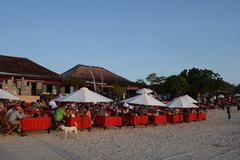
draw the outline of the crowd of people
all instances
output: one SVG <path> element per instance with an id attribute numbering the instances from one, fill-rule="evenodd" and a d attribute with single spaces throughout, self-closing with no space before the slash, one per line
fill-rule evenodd
<path id="1" fill-rule="evenodd" d="M 226 96 L 220 95 L 222 96 L 216 97 L 218 96 L 206 97 L 202 97 L 197 101 L 201 102 L 199 104 L 200 108 L 207 109 L 214 109 L 218 108 L 219 109 L 226 110 L 226 112 L 229 120 L 230 118 L 231 120 L 231 107 L 233 106 L 237 106 L 238 111 L 240 112 L 240 97 L 236 97 L 232 95 Z"/>
<path id="2" fill-rule="evenodd" d="M 60 124 L 64 123 L 64 117 L 83 117 L 87 116 L 91 118 L 93 122 L 96 115 L 107 116 L 131 116 L 129 115 L 136 116 L 145 116 L 165 114 L 173 114 L 182 113 L 186 114 L 191 113 L 196 113 L 204 111 L 207 109 L 215 108 L 227 109 L 226 110 L 229 119 L 231 119 L 231 111 L 232 99 L 228 98 L 214 98 L 210 99 L 198 99 L 200 108 L 198 109 L 171 109 L 160 107 L 147 106 L 133 105 L 113 103 L 100 103 L 96 104 L 90 103 L 58 103 L 53 100 L 46 102 L 42 100 L 38 100 L 30 104 L 26 104 L 25 102 L 19 102 L 15 104 L 8 105 L 7 111 L 6 112 L 6 116 L 8 121 L 11 125 L 18 126 L 18 132 L 23 136 L 27 135 L 21 130 L 21 125 L 20 120 L 25 117 L 29 117 L 50 116 L 52 120 L 52 124 L 48 131 L 54 130 Z M 233 103 L 238 107 L 239 112 L 240 110 L 240 101 L 237 101 L 237 103 Z"/>

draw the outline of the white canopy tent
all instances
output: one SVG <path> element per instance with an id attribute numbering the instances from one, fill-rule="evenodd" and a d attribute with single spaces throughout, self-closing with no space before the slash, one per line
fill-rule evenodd
<path id="1" fill-rule="evenodd" d="M 0 90 L 0 99 L 14 100 L 20 100 L 20 98 L 18 98 L 18 97 L 11 94 L 1 89 Z"/>
<path id="2" fill-rule="evenodd" d="M 75 102 L 90 103 L 94 103 L 107 102 L 105 103 L 110 102 L 114 101 L 110 99 L 94 92 L 90 91 L 88 88 L 84 87 L 79 90 L 69 95 L 61 97 L 55 100 L 55 101 L 62 102 Z"/>
<path id="3" fill-rule="evenodd" d="M 135 93 L 140 94 L 145 94 L 145 93 L 149 94 L 153 92 L 153 90 L 145 88 L 139 90 Z"/>
<path id="4" fill-rule="evenodd" d="M 165 106 L 165 104 L 152 97 L 146 93 L 145 93 L 141 95 L 138 95 L 134 97 L 127 99 L 123 100 L 123 102 L 126 102 L 130 104 L 146 105 L 151 106 Z"/>
<path id="5" fill-rule="evenodd" d="M 183 95 L 185 96 L 181 96 L 184 98 L 188 101 L 192 103 L 196 103 L 194 104 L 198 103 L 199 103 L 199 102 L 188 95 Z"/>
<path id="6" fill-rule="evenodd" d="M 233 96 L 236 97 L 240 97 L 240 94 L 238 93 L 237 93 Z"/>
<path id="7" fill-rule="evenodd" d="M 225 98 L 225 96 L 221 94 L 217 97 L 221 99 L 224 98 Z"/>
<path id="8" fill-rule="evenodd" d="M 61 96 L 55 99 L 52 99 L 56 102 L 62 102 L 60 101 L 68 96 L 69 95 L 65 96 Z"/>
<path id="9" fill-rule="evenodd" d="M 199 108 L 198 106 L 190 102 L 183 97 L 177 97 L 179 98 L 175 98 L 173 101 L 169 102 L 166 106 L 169 108 L 173 108 L 171 109 L 176 108 L 180 109 L 183 108 Z"/>

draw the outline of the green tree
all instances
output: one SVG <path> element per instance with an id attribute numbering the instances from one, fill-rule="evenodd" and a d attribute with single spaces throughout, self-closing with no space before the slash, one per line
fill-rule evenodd
<path id="1" fill-rule="evenodd" d="M 188 84 L 185 78 L 184 78 L 180 75 L 175 75 L 171 76 L 167 78 L 165 84 L 164 82 L 164 87 L 166 92 L 171 94 L 175 97 L 180 96 L 186 93 L 188 88 Z"/>
<path id="2" fill-rule="evenodd" d="M 113 89 L 114 97 L 115 95 L 115 99 L 117 102 L 121 102 L 120 101 L 123 97 L 123 96 L 126 92 L 126 88 L 122 87 L 117 84 L 115 84 Z"/>
<path id="3" fill-rule="evenodd" d="M 138 84 L 145 86 L 146 84 L 146 83 L 143 79 L 139 79 L 135 82 Z"/>
<path id="4" fill-rule="evenodd" d="M 218 73 L 214 73 L 213 71 L 206 69 L 201 69 L 193 68 L 189 70 L 185 70 L 180 73 L 181 76 L 184 77 L 189 85 L 188 93 L 195 96 L 199 93 L 202 94 L 211 93 L 216 90 L 218 89 L 223 85 L 223 81 L 221 77 Z"/>
<path id="5" fill-rule="evenodd" d="M 167 77 L 162 76 L 160 77 L 156 75 L 158 74 L 154 73 L 151 73 L 151 75 L 150 73 L 146 79 L 146 81 L 150 83 L 150 85 L 157 85 L 163 83 L 164 83 L 164 82 L 166 78 Z"/>
<path id="6" fill-rule="evenodd" d="M 154 84 L 154 83 L 157 78 L 157 77 L 156 73 L 151 73 L 151 75 L 150 73 L 146 79 L 146 81 L 150 83 L 150 85 Z"/>

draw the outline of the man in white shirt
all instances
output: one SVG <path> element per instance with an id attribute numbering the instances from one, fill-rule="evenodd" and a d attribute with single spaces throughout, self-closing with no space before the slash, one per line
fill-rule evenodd
<path id="1" fill-rule="evenodd" d="M 55 101 L 53 100 L 52 99 L 49 103 L 50 107 L 51 105 L 51 111 L 52 109 L 51 113 L 54 114 L 55 111 L 58 107 Z"/>

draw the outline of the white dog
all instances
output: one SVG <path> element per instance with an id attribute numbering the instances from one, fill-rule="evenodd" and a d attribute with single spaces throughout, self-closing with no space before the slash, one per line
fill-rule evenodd
<path id="1" fill-rule="evenodd" d="M 60 127 L 65 133 L 65 138 L 67 138 L 68 134 L 69 133 L 70 133 L 74 132 L 76 135 L 76 137 L 78 133 L 77 132 L 77 128 L 78 126 L 76 122 L 74 122 L 75 126 L 69 127 L 67 127 L 62 124 Z"/>

